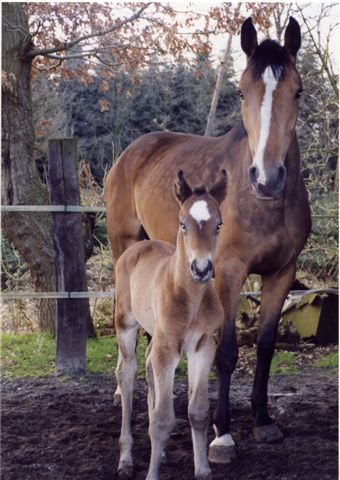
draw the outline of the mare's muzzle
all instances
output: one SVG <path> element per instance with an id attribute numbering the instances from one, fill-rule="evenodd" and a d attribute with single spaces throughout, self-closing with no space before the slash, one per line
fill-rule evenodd
<path id="1" fill-rule="evenodd" d="M 269 175 L 267 175 L 264 183 L 259 181 L 259 170 L 257 166 L 253 164 L 250 168 L 248 172 L 250 181 L 253 187 L 260 197 L 265 198 L 278 198 L 281 196 L 286 183 L 286 179 L 287 175 L 286 168 L 282 165 L 272 168 Z"/>
<path id="2" fill-rule="evenodd" d="M 214 274 L 214 271 L 213 264 L 211 260 L 199 261 L 195 259 L 195 260 L 192 261 L 191 266 L 191 273 L 195 281 L 202 283 L 206 282 L 212 278 Z"/>

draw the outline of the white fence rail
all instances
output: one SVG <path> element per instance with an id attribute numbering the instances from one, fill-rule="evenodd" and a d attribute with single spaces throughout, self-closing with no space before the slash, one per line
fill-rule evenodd
<path id="1" fill-rule="evenodd" d="M 81 298 L 114 298 L 114 290 L 109 291 L 75 292 L 0 292 L 0 299 L 4 301 L 16 299 L 43 299 L 50 298 L 54 299 Z M 106 211 L 104 206 L 63 205 L 62 205 L 1 205 L 1 212 L 27 212 L 72 213 L 105 213 Z M 329 293 L 338 294 L 338 289 L 330 288 L 324 289 L 296 290 L 289 291 L 289 295 L 293 296 L 306 295 L 316 293 Z M 240 296 L 253 297 L 261 296 L 261 291 L 255 292 L 241 292 Z M 323 215 L 313 215 L 313 217 L 320 217 Z"/>
<path id="2" fill-rule="evenodd" d="M 91 213 L 101 213 L 106 211 L 105 207 L 88 206 L 76 205 L 1 205 L 1 212 L 40 212 L 61 213 L 66 212 L 75 213 L 79 212 L 80 213 L 86 212 Z"/>
<path id="3" fill-rule="evenodd" d="M 114 290 L 107 291 L 78 292 L 0 292 L 0 299 L 4 301 L 16 299 L 40 299 L 53 298 L 57 299 L 60 298 L 64 299 L 71 298 L 114 298 Z M 301 296 L 311 294 L 316 294 L 329 293 L 338 295 L 338 289 L 332 288 L 327 288 L 323 289 L 297 290 L 291 290 L 288 295 L 295 296 Z M 246 292 L 240 292 L 240 296 L 251 297 L 256 297 L 261 296 L 261 291 L 253 292 Z"/>

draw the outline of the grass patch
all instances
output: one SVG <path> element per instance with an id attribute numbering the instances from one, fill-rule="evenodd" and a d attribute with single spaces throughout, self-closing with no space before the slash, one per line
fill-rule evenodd
<path id="1" fill-rule="evenodd" d="M 117 347 L 117 342 L 115 337 L 106 336 L 104 337 L 99 337 L 92 339 L 88 339 L 87 344 L 87 370 L 89 373 L 102 374 L 113 374 L 116 366 L 118 354 Z"/>
<path id="2" fill-rule="evenodd" d="M 50 375 L 54 374 L 55 362 L 55 343 L 52 335 L 46 334 L 17 334 L 3 333 L 1 336 L 1 371 L 3 376 L 12 378 L 19 377 L 36 377 Z"/>
<path id="3" fill-rule="evenodd" d="M 286 374 L 292 374 L 297 373 L 297 367 L 295 357 L 293 352 L 283 351 L 279 351 L 274 354 L 271 366 L 270 373 L 271 375 Z"/>
<path id="4" fill-rule="evenodd" d="M 339 359 L 338 358 L 338 352 L 333 352 L 325 355 L 315 363 L 316 368 L 317 367 L 321 367 L 338 368 Z"/>
<path id="5" fill-rule="evenodd" d="M 52 335 L 44 333 L 20 334 L 3 333 L 1 336 L 1 372 L 3 377 L 8 378 L 31 377 L 41 377 L 54 375 L 55 369 L 55 340 Z M 105 336 L 93 339 L 89 339 L 87 343 L 87 370 L 90 373 L 101 374 L 109 374 L 113 375 L 116 367 L 118 354 L 117 343 L 116 337 Z M 145 353 L 147 346 L 147 341 L 146 337 L 142 335 L 139 339 L 136 352 L 138 367 L 138 378 L 145 378 Z M 176 371 L 176 378 L 186 378 L 187 362 L 184 355 Z"/>

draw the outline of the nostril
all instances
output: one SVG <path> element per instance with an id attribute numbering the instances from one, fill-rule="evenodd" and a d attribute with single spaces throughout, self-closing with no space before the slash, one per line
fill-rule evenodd
<path id="1" fill-rule="evenodd" d="M 252 183 L 256 183 L 259 175 L 259 171 L 257 166 L 256 165 L 252 165 L 249 169 L 248 173 L 249 175 L 249 177 Z"/>
<path id="2" fill-rule="evenodd" d="M 191 269 L 192 273 L 196 275 L 196 276 L 203 277 L 213 271 L 213 264 L 211 260 L 206 261 L 201 263 L 196 261 L 197 260 L 193 260 L 191 264 Z"/>

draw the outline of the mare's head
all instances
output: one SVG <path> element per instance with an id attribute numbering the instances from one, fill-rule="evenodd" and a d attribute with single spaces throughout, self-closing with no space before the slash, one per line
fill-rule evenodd
<path id="1" fill-rule="evenodd" d="M 282 47 L 278 42 L 268 39 L 258 45 L 256 31 L 249 17 L 243 24 L 241 30 L 241 46 L 247 57 L 247 66 L 240 79 L 240 95 L 242 99 L 242 118 L 248 137 L 249 145 L 252 156 L 252 162 L 249 168 L 249 179 L 254 190 L 259 198 L 276 198 L 280 197 L 285 186 L 287 173 L 285 159 L 288 149 L 293 137 L 299 109 L 298 100 L 302 91 L 301 79 L 296 69 L 296 56 L 301 44 L 301 36 L 299 24 L 291 16 L 284 35 L 284 43 Z"/>
<path id="2" fill-rule="evenodd" d="M 175 196 L 180 205 L 179 220 L 179 231 L 178 235 L 182 237 L 185 253 L 185 257 L 187 258 L 191 274 L 195 281 L 203 283 L 212 278 L 214 271 L 213 265 L 217 240 L 218 235 L 222 226 L 222 219 L 219 206 L 226 196 L 227 186 L 227 175 L 224 169 L 221 172 L 220 177 L 216 184 L 208 191 L 204 185 L 191 189 L 184 178 L 182 169 L 177 175 L 174 184 L 174 190 Z"/>

